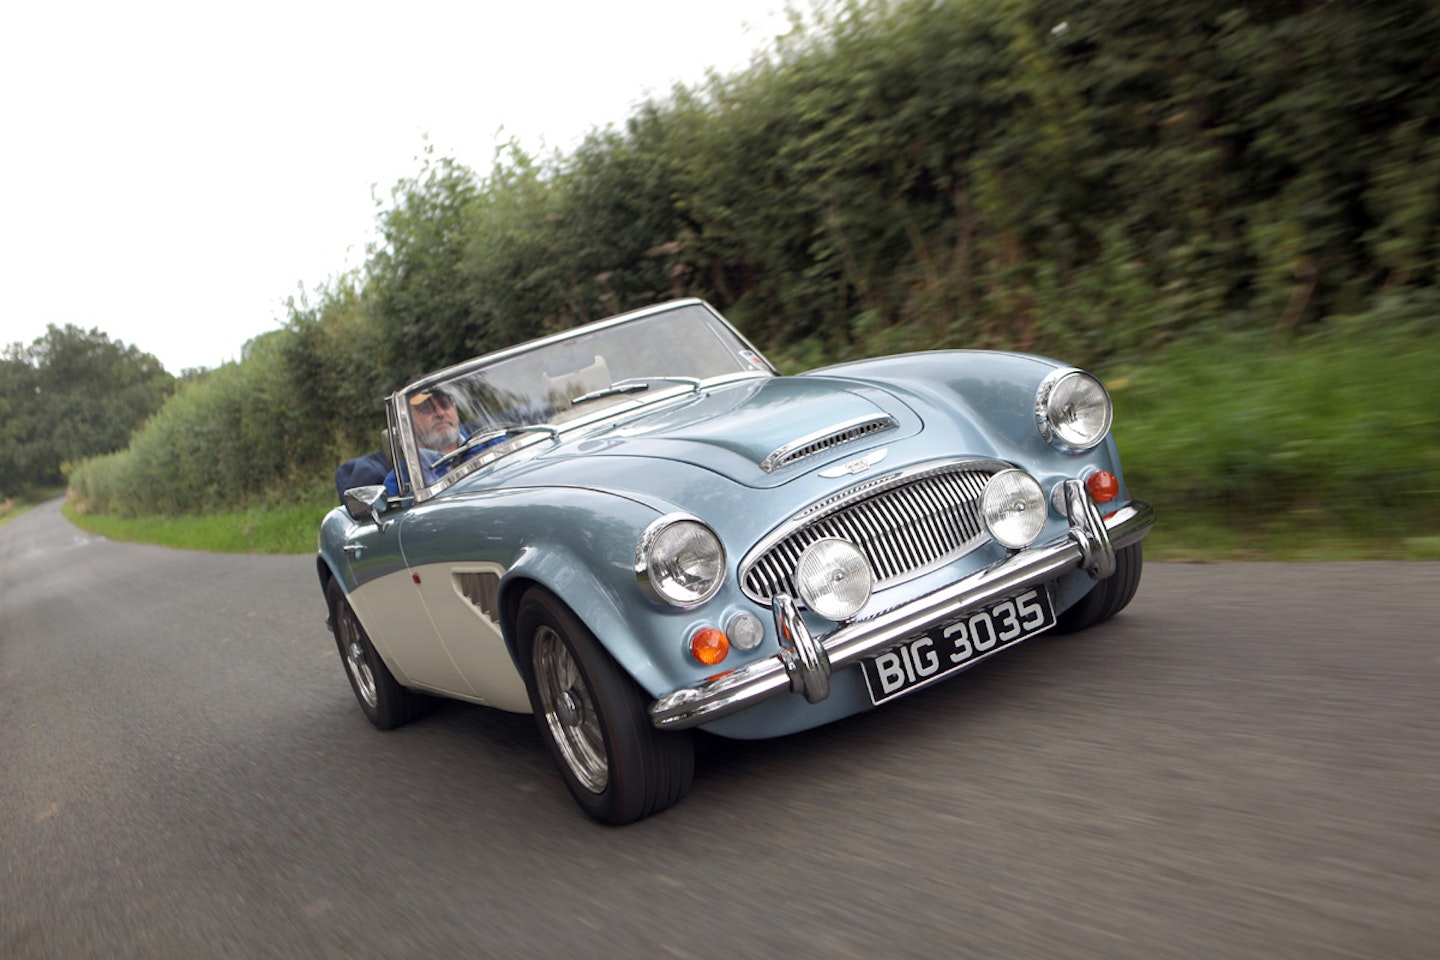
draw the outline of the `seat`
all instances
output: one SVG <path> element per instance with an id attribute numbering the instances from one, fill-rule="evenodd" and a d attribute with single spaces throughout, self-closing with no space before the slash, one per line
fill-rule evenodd
<path id="1" fill-rule="evenodd" d="M 583 367 L 564 370 L 547 367 L 543 375 L 543 384 L 551 405 L 551 421 L 565 418 L 571 408 L 571 400 L 578 396 L 607 388 L 613 383 L 605 358 L 595 355 L 589 364 Z"/>
<path id="2" fill-rule="evenodd" d="M 344 491 L 361 486 L 382 484 L 390 468 L 386 457 L 383 451 L 378 451 L 347 461 L 339 466 L 335 474 L 335 485 L 342 504 L 344 503 Z"/>
<path id="3" fill-rule="evenodd" d="M 381 485 L 392 468 L 390 456 L 390 433 L 386 429 L 382 434 L 382 449 L 342 463 L 337 469 L 334 480 L 341 504 L 344 504 L 344 492 L 355 487 L 369 485 Z"/>

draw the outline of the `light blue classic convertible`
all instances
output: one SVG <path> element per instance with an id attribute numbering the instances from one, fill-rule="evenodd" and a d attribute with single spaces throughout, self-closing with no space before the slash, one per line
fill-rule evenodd
<path id="1" fill-rule="evenodd" d="M 386 456 L 346 465 L 339 474 L 342 502 L 321 524 L 318 569 L 337 645 L 359 704 L 373 725 L 387 729 L 417 718 L 437 695 L 533 715 L 565 782 L 584 812 L 607 824 L 631 823 L 684 798 L 693 776 L 692 727 L 735 739 L 780 736 L 863 711 L 943 679 L 1043 630 L 1081 630 L 1116 615 L 1136 593 L 1153 509 L 1129 495 L 1111 433 L 1111 399 L 1096 377 L 1039 356 L 946 350 L 848 363 L 784 377 L 706 302 L 687 300 L 659 305 L 501 351 L 418 379 L 389 397 Z"/>

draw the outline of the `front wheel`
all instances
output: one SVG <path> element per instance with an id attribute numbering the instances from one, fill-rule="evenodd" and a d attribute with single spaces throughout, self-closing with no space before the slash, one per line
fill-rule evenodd
<path id="1" fill-rule="evenodd" d="M 541 733 L 574 799 L 589 816 L 603 823 L 620 826 L 659 812 L 682 800 L 692 784 L 694 763 L 693 744 L 688 733 L 658 731 L 649 720 L 644 694 L 578 618 L 557 598 L 541 588 L 532 588 L 521 601 L 516 620 L 519 658 L 523 666 L 530 701 Z"/>
<path id="2" fill-rule="evenodd" d="M 1095 584 L 1088 594 L 1058 617 L 1055 629 L 1055 633 L 1071 633 L 1081 631 L 1111 618 L 1128 605 L 1137 591 L 1143 566 L 1142 541 L 1115 551 L 1116 571 L 1109 577 Z"/>

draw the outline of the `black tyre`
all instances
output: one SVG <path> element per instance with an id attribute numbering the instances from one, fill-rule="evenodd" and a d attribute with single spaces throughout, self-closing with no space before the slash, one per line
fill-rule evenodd
<path id="1" fill-rule="evenodd" d="M 416 719 L 428 712 L 435 702 L 432 698 L 401 686 L 377 653 L 336 580 L 332 580 L 326 590 L 336 643 L 353 691 L 363 711 L 372 724 L 382 730 L 392 729 Z"/>
<path id="2" fill-rule="evenodd" d="M 689 733 L 660 731 L 653 726 L 646 711 L 648 697 L 618 665 L 588 629 L 562 602 L 542 588 L 533 588 L 522 598 L 517 615 L 517 647 L 537 725 L 575 801 L 593 819 L 613 826 L 629 823 L 659 812 L 679 802 L 691 788 L 694 766 L 693 744 Z"/>
<path id="3" fill-rule="evenodd" d="M 1133 599 L 1140 582 L 1143 565 L 1142 543 L 1138 542 L 1116 551 L 1116 569 L 1112 576 L 1097 583 L 1086 596 L 1059 616 L 1054 630 L 1058 633 L 1071 633 L 1080 631 L 1105 621 L 1116 615 Z"/>

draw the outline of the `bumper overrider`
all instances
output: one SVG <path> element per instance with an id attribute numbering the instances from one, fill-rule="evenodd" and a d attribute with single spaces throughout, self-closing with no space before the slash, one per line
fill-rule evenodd
<path id="1" fill-rule="evenodd" d="M 651 719 L 658 728 L 681 729 L 710 722 L 784 693 L 800 693 L 812 704 L 828 698 L 831 673 L 985 606 L 1081 568 L 1098 581 L 1115 573 L 1115 551 L 1143 539 L 1154 525 L 1154 511 L 1148 503 L 1134 500 L 1103 518 L 1079 480 L 1069 480 L 1064 489 L 1070 528 L 1066 535 L 1039 546 L 1025 548 L 935 592 L 868 618 L 845 622 L 828 634 L 814 637 L 805 626 L 793 597 L 777 594 L 772 605 L 781 647 L 780 653 L 692 687 L 683 688 L 656 700 L 650 707 Z"/>

